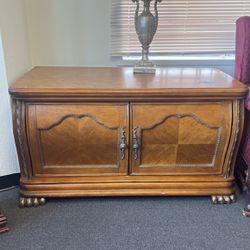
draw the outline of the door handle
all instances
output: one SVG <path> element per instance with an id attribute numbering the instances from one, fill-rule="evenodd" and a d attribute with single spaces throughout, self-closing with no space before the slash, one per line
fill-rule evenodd
<path id="1" fill-rule="evenodd" d="M 133 130 L 133 156 L 134 160 L 137 160 L 138 158 L 139 142 L 138 144 L 137 129 L 139 127 L 134 127 Z"/>
<path id="2" fill-rule="evenodd" d="M 122 133 L 120 147 L 120 152 L 121 160 L 124 160 L 125 158 L 125 152 L 127 147 L 126 142 L 126 133 L 125 129 L 127 128 L 123 127 L 122 129 Z"/>

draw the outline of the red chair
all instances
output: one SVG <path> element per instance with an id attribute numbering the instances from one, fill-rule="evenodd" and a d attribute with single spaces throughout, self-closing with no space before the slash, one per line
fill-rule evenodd
<path id="1" fill-rule="evenodd" d="M 236 53 L 235 74 L 235 78 L 246 84 L 250 89 L 250 17 L 245 16 L 238 19 L 236 23 Z M 246 181 L 248 189 L 248 199 L 247 206 L 243 213 L 244 215 L 250 217 L 250 93 L 246 102 L 246 111 L 245 128 L 239 153 L 239 158 L 241 163 L 246 166 L 247 170 L 246 171 Z M 244 172 L 244 168 L 241 167 L 242 172 Z M 237 164 L 237 168 L 241 169 Z"/>

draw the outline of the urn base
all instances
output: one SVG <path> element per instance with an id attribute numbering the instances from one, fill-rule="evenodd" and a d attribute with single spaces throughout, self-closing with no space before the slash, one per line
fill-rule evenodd
<path id="1" fill-rule="evenodd" d="M 151 74 L 155 74 L 156 70 L 156 66 L 150 61 L 144 61 L 142 60 L 138 62 L 134 67 L 134 73 L 138 73 Z"/>

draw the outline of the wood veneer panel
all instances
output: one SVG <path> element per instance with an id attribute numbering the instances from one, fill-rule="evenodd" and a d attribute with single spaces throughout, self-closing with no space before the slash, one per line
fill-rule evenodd
<path id="1" fill-rule="evenodd" d="M 126 174 L 127 170 L 128 154 L 126 150 L 124 159 L 121 159 L 120 148 L 123 127 L 125 131 L 125 141 L 128 145 L 128 133 L 127 104 L 80 104 L 76 105 L 66 104 L 62 105 L 50 104 L 46 104 L 30 104 L 28 107 L 28 128 L 30 149 L 34 172 L 34 175 L 39 174 L 60 174 L 64 175 L 75 174 L 84 174 L 88 175 L 95 174 Z"/>
<path id="2" fill-rule="evenodd" d="M 177 175 L 189 172 L 196 173 L 214 173 L 223 171 L 223 164 L 231 133 L 232 119 L 232 102 L 210 103 L 194 103 L 184 104 L 180 103 L 164 104 L 163 103 L 141 104 L 137 103 L 132 105 L 133 113 L 131 122 L 133 129 L 137 127 L 139 147 L 138 159 L 133 159 L 133 153 L 131 149 L 131 156 L 132 174 L 167 174 L 174 171 Z"/>

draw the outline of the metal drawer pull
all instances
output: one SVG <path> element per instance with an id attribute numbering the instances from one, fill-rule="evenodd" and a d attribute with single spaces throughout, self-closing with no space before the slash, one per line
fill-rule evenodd
<path id="1" fill-rule="evenodd" d="M 125 158 L 125 151 L 127 146 L 126 144 L 125 127 L 123 127 L 122 130 L 122 134 L 120 147 L 120 151 L 121 159 L 124 160 Z"/>
<path id="2" fill-rule="evenodd" d="M 138 151 L 139 147 L 137 135 L 137 128 L 139 127 L 135 127 L 134 129 L 133 127 L 133 156 L 134 160 L 137 160 L 138 158 Z"/>

